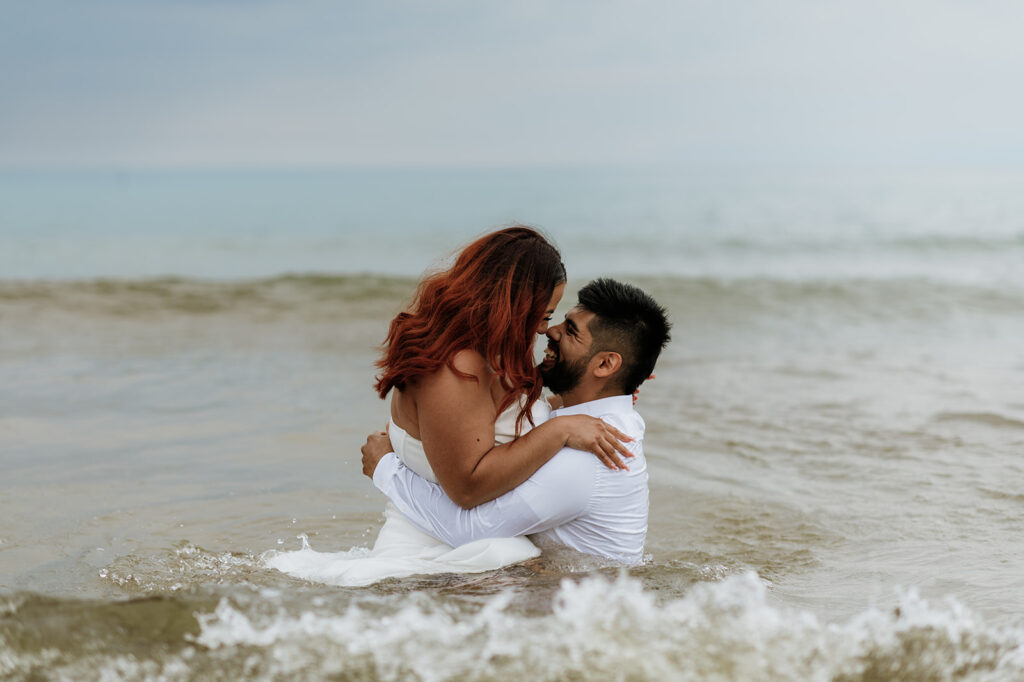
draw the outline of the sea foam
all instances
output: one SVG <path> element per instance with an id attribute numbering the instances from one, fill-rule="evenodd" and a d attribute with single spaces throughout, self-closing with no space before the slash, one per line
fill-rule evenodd
<path id="1" fill-rule="evenodd" d="M 458 614 L 440 603 L 418 599 L 385 616 L 366 606 L 352 606 L 343 615 L 311 612 L 257 616 L 223 599 L 212 613 L 199 615 L 201 630 L 195 641 L 216 657 L 253 656 L 253 647 L 259 650 L 258 676 L 356 676 L 384 680 L 500 679 L 677 680 L 923 680 L 1012 680 L 1024 677 L 1024 630 L 990 628 L 956 602 L 933 606 L 912 591 L 904 592 L 893 610 L 870 609 L 844 623 L 826 624 L 810 613 L 774 606 L 767 585 L 752 572 L 714 583 L 698 584 L 681 599 L 661 602 L 636 579 L 624 576 L 612 582 L 600 577 L 563 581 L 550 614 L 538 617 L 515 612 L 513 592 L 500 593 L 473 615 Z"/>

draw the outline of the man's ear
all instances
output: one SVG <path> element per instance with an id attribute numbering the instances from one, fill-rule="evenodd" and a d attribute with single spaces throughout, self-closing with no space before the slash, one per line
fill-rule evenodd
<path id="1" fill-rule="evenodd" d="M 604 351 L 595 355 L 591 364 L 595 376 L 601 378 L 606 378 L 616 373 L 622 365 L 622 357 L 619 353 L 612 351 Z"/>

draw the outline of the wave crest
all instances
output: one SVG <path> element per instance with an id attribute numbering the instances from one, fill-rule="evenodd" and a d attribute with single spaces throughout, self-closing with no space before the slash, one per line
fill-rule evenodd
<path id="1" fill-rule="evenodd" d="M 391 310 L 412 297 L 416 279 L 375 275 L 287 275 L 265 279 L 220 281 L 182 278 L 127 280 L 104 279 L 72 281 L 0 281 L 0 313 L 21 308 L 57 310 L 76 314 L 124 317 L 147 317 L 157 315 L 205 315 L 236 312 L 257 316 L 346 313 L 361 307 L 384 306 Z M 808 311 L 838 312 L 875 318 L 906 318 L 943 319 L 959 313 L 1017 314 L 1024 305 L 1024 290 L 1008 287 L 940 282 L 924 278 L 864 279 L 792 279 L 765 277 L 735 278 L 668 276 L 631 278 L 673 308 L 717 315 L 802 314 Z"/>
<path id="2" fill-rule="evenodd" d="M 135 280 L 102 279 L 75 281 L 0 281 L 0 305 L 7 306 L 22 304 L 82 313 L 96 313 L 127 317 L 135 317 L 170 313 L 198 315 L 240 310 L 258 313 L 319 309 L 364 302 L 398 300 L 411 294 L 414 280 L 374 275 L 285 275 L 266 279 L 219 281 L 173 277 Z"/>
<path id="3" fill-rule="evenodd" d="M 213 613 L 199 616 L 201 631 L 194 641 L 221 656 L 250 656 L 254 646 L 262 650 L 261 673 L 269 678 L 284 674 L 347 676 L 362 674 L 381 680 L 427 679 L 750 680 L 926 680 L 949 679 L 992 680 L 1019 679 L 1024 672 L 1023 631 L 990 629 L 954 601 L 936 609 L 911 591 L 903 595 L 894 611 L 870 610 L 841 625 L 825 625 L 809 612 L 788 611 L 771 604 L 765 583 L 752 572 L 717 583 L 697 585 L 682 599 L 661 603 L 634 578 L 621 577 L 613 583 L 599 577 L 563 582 L 549 617 L 528 617 L 515 613 L 512 593 L 500 594 L 473 616 L 463 617 L 428 602 L 408 605 L 388 616 L 354 606 L 342 615 L 310 613 L 261 617 L 242 611 L 223 599 Z"/>
<path id="4" fill-rule="evenodd" d="M 201 594 L 156 595 L 124 602 L 78 602 L 29 597 L 0 617 L 0 677 L 63 679 L 225 679 L 508 680 L 615 680 L 872 682 L 877 680 L 999 682 L 1024 678 L 1024 627 L 991 627 L 953 600 L 933 605 L 912 591 L 904 592 L 892 610 L 869 609 L 842 623 L 825 623 L 812 613 L 780 606 L 765 582 L 752 572 L 693 586 L 683 597 L 669 600 L 623 573 L 613 582 L 599 576 L 563 581 L 549 610 L 539 613 L 511 589 L 488 598 L 482 606 L 460 605 L 424 591 L 394 595 L 368 591 L 341 606 L 324 595 L 284 602 L 276 589 L 232 593 L 216 602 Z"/>

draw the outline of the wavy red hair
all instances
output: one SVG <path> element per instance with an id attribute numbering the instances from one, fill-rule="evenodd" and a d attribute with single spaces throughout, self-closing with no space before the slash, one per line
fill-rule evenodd
<path id="1" fill-rule="evenodd" d="M 540 325 L 556 286 L 566 281 L 565 269 L 558 249 L 536 230 L 523 226 L 513 226 L 480 237 L 463 249 L 449 269 L 427 276 L 420 284 L 411 306 L 392 320 L 377 366 L 383 371 L 374 386 L 382 400 L 392 388 L 405 389 L 408 383 L 437 372 L 443 365 L 469 380 L 474 378 L 455 369 L 452 359 L 460 351 L 470 349 L 480 352 L 508 390 L 497 412 L 503 412 L 524 393 L 526 399 L 516 421 L 516 430 L 520 431 L 524 417 L 531 421 L 530 410 L 541 394 L 542 384 L 533 356 L 534 334 Z"/>

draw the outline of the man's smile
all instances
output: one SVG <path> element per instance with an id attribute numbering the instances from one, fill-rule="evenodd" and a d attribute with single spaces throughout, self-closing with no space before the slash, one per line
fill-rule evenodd
<path id="1" fill-rule="evenodd" d="M 559 357 L 558 349 L 554 342 L 549 340 L 548 344 L 544 352 L 544 358 L 540 366 L 545 368 L 553 366 L 558 361 Z"/>

